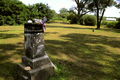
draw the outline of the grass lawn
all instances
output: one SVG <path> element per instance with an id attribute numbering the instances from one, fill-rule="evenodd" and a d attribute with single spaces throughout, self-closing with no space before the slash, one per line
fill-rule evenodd
<path id="1" fill-rule="evenodd" d="M 44 32 L 45 46 L 45 50 L 48 55 L 57 68 L 55 71 L 55 75 L 54 76 L 49 79 L 51 80 L 120 80 L 120 30 L 114 29 L 110 29 L 102 27 L 100 30 L 95 30 L 95 32 L 92 32 L 92 30 L 97 27 L 95 26 L 85 26 L 73 24 L 51 23 L 47 25 L 47 29 L 45 33 Z M 16 67 L 18 63 L 21 63 L 21 58 L 24 54 L 24 26 L 0 26 L 0 80 L 18 80 L 17 77 L 17 67 Z"/>

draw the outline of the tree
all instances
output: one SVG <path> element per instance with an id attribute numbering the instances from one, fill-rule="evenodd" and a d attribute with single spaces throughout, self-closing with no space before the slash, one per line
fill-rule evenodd
<path id="1" fill-rule="evenodd" d="M 89 8 L 91 11 L 96 13 L 97 15 L 97 29 L 101 28 L 100 27 L 101 21 L 103 17 L 105 11 L 107 7 L 113 6 L 115 4 L 114 0 L 90 0 L 92 1 L 89 6 Z M 100 16 L 101 13 L 101 18 Z M 99 17 L 100 17 L 100 18 L 99 19 Z"/>
<path id="2" fill-rule="evenodd" d="M 115 7 L 116 6 L 119 10 L 120 8 L 120 0 L 117 0 Z"/>
<path id="3" fill-rule="evenodd" d="M 18 0 L 0 0 L 0 13 L 1 11 L 0 16 L 1 16 L 0 21 L 0 25 L 8 24 L 11 25 L 16 23 L 19 24 L 23 24 L 25 20 L 26 21 L 27 21 L 29 17 L 29 12 L 30 14 L 28 7 L 20 1 Z"/>
<path id="4" fill-rule="evenodd" d="M 74 7 L 73 7 L 69 8 L 69 9 L 68 13 L 71 14 L 75 14 L 76 15 L 77 14 L 74 9 Z"/>
<path id="5" fill-rule="evenodd" d="M 1 22 L 0 20 L 0 25 L 2 25 L 6 24 L 6 20 L 7 16 L 11 15 L 12 13 L 12 11 L 10 7 L 11 1 L 9 0 L 0 0 L 0 10 L 1 20 L 0 18 Z"/>
<path id="6" fill-rule="evenodd" d="M 56 18 L 57 16 L 57 14 L 55 10 L 52 10 L 53 18 Z"/>
<path id="7" fill-rule="evenodd" d="M 21 1 L 17 0 L 0 0 L 0 25 L 8 24 L 9 25 L 20 24 L 24 24 L 27 20 L 37 18 L 41 18 L 41 19 L 45 16 L 46 16 L 48 20 L 52 18 L 53 16 L 53 11 L 46 5 L 42 3 L 38 3 L 31 5 L 28 6 L 22 3 Z"/>
<path id="8" fill-rule="evenodd" d="M 67 18 L 68 14 L 68 9 L 64 8 L 62 8 L 58 11 L 60 12 L 60 17 L 65 18 Z"/>
<path id="9" fill-rule="evenodd" d="M 53 15 L 53 13 L 51 9 L 50 10 L 49 6 L 42 3 L 35 3 L 37 4 L 29 5 L 29 11 L 31 11 L 30 15 L 30 19 L 38 18 L 41 19 L 45 16 L 46 16 L 48 20 L 52 19 Z"/>
<path id="10" fill-rule="evenodd" d="M 91 1 L 92 0 L 72 0 L 78 5 L 75 7 L 75 11 L 76 9 L 78 14 L 76 15 L 78 15 L 78 19 L 82 18 L 81 17 L 91 11 L 88 9 L 88 6 Z"/>
<path id="11" fill-rule="evenodd" d="M 67 13 L 68 9 L 64 8 L 62 8 L 59 10 L 60 14 L 63 13 Z"/>
<path id="12" fill-rule="evenodd" d="M 24 22 L 26 22 L 29 18 L 30 12 L 28 8 L 28 6 L 27 6 L 20 1 L 18 0 L 11 0 L 10 9 L 11 7 L 12 13 L 11 15 L 8 15 L 12 17 L 11 21 L 13 18 L 14 24 L 24 24 Z"/>

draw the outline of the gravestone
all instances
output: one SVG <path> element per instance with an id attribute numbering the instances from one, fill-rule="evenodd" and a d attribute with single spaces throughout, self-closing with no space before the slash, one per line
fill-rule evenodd
<path id="1" fill-rule="evenodd" d="M 44 33 L 42 28 L 42 24 L 37 25 L 39 24 L 27 23 L 25 23 L 24 26 L 24 42 L 25 56 L 22 57 L 22 63 L 18 64 L 18 77 L 22 80 L 48 80 L 54 73 L 55 66 L 54 65 L 49 58 L 45 51 L 44 40 Z"/>

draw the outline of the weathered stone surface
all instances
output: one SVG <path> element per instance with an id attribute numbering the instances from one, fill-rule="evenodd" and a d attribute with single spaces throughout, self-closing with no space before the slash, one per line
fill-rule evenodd
<path id="1" fill-rule="evenodd" d="M 28 57 L 33 59 L 36 58 L 40 57 L 45 55 L 44 42 L 44 34 L 42 33 L 35 33 L 31 34 L 29 33 L 25 33 L 25 55 Z"/>
<path id="2" fill-rule="evenodd" d="M 28 71 L 24 69 L 25 67 L 25 65 L 21 63 L 19 64 L 18 65 L 18 70 L 19 78 L 22 80 L 48 80 L 50 77 L 51 76 L 54 74 L 54 67 L 50 64 L 45 65 L 39 68 L 40 67 L 33 69 L 32 69 Z"/>
<path id="3" fill-rule="evenodd" d="M 42 30 L 42 25 L 34 24 L 24 24 L 24 28 L 25 26 L 24 30 L 24 34 L 25 44 L 24 43 L 25 47 L 25 55 L 28 57 L 33 59 L 36 58 L 40 57 L 45 55 L 44 44 L 44 34 Z"/>
<path id="4" fill-rule="evenodd" d="M 22 57 L 22 62 L 25 66 L 29 66 L 33 69 L 39 67 L 41 67 L 42 66 L 50 63 L 49 59 L 50 58 L 46 55 L 43 56 L 38 58 L 32 59 L 25 56 Z"/>

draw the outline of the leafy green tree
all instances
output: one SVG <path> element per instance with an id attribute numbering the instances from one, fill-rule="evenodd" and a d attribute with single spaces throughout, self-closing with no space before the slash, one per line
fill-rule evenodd
<path id="1" fill-rule="evenodd" d="M 1 21 L 0 20 L 1 25 L 7 24 L 6 23 L 6 17 L 10 15 L 11 13 L 12 15 L 12 11 L 9 6 L 11 2 L 10 0 L 0 0 L 0 9 Z"/>
<path id="2" fill-rule="evenodd" d="M 14 23 L 14 21 L 12 17 L 11 16 L 7 16 L 6 19 L 6 24 L 13 25 Z"/>
<path id="3" fill-rule="evenodd" d="M 63 18 L 67 18 L 68 14 L 68 9 L 64 8 L 62 8 L 58 11 L 60 12 L 60 16 Z"/>
<path id="4" fill-rule="evenodd" d="M 68 9 L 64 8 L 62 8 L 59 10 L 60 14 L 63 13 L 67 13 Z"/>
<path id="5" fill-rule="evenodd" d="M 84 16 L 83 16 L 79 19 L 78 23 L 79 21 L 79 24 L 83 25 L 84 23 Z"/>
<path id="6" fill-rule="evenodd" d="M 92 15 L 87 15 L 84 20 L 85 24 L 85 25 L 94 26 L 95 26 L 96 22 L 96 17 Z"/>
<path id="7" fill-rule="evenodd" d="M 78 17 L 74 14 L 70 14 L 67 18 L 67 20 L 70 20 L 70 23 L 73 24 L 77 24 L 78 20 Z"/>
<path id="8" fill-rule="evenodd" d="M 74 9 L 73 7 L 69 8 L 68 14 L 69 13 L 70 14 L 77 14 Z"/>
<path id="9" fill-rule="evenodd" d="M 38 3 L 31 5 L 28 6 L 22 3 L 21 1 L 17 0 L 0 0 L 0 25 L 8 24 L 9 25 L 20 24 L 24 24 L 27 20 L 35 18 L 41 18 L 41 19 L 45 16 L 46 16 L 48 20 L 52 19 L 53 15 L 53 11 L 46 5 L 42 3 Z"/>
<path id="10" fill-rule="evenodd" d="M 88 13 L 89 12 L 91 11 L 88 9 L 88 6 L 91 1 L 92 0 L 72 0 L 76 3 L 77 7 L 76 5 L 75 10 L 77 10 L 78 20 L 84 15 Z"/>
<path id="11" fill-rule="evenodd" d="M 59 15 L 63 18 L 67 18 L 68 14 L 69 13 L 62 13 Z"/>
<path id="12" fill-rule="evenodd" d="M 4 16 L 9 16 L 7 15 L 12 14 L 12 11 L 9 6 L 11 3 L 11 1 L 9 0 L 0 0 L 0 14 Z"/>
<path id="13" fill-rule="evenodd" d="M 27 21 L 29 17 L 29 10 L 26 5 L 21 2 L 22 1 L 16 0 L 1 0 L 0 3 L 0 13 L 1 11 L 0 15 L 2 16 L 0 20 L 0 24 L 3 25 L 3 24 L 7 24 L 11 25 L 16 23 L 19 24 L 24 23 L 24 21 Z"/>
<path id="14" fill-rule="evenodd" d="M 53 18 L 56 18 L 57 16 L 57 14 L 55 10 L 52 10 Z"/>
<path id="15" fill-rule="evenodd" d="M 53 13 L 51 9 L 49 8 L 50 7 L 42 3 L 37 3 L 35 4 L 27 6 L 29 7 L 29 11 L 31 12 L 30 15 L 31 20 L 32 19 L 37 18 L 41 19 L 45 16 L 46 16 L 48 20 L 52 19 L 53 15 Z"/>
<path id="16" fill-rule="evenodd" d="M 119 10 L 120 8 L 120 0 L 116 0 L 116 5 L 115 5 Z"/>
<path id="17" fill-rule="evenodd" d="M 15 23 L 18 24 L 22 24 L 29 19 L 30 12 L 28 8 L 28 6 L 27 6 L 20 1 L 16 0 L 13 0 L 11 4 L 10 5 L 10 6 L 12 10 L 12 15 L 11 15 L 15 22 L 14 25 Z"/>
<path id="18" fill-rule="evenodd" d="M 54 14 L 53 12 L 47 4 L 46 6 L 46 16 L 48 20 L 48 21 L 53 18 Z"/>
<path id="19" fill-rule="evenodd" d="M 115 4 L 114 0 L 90 0 L 92 1 L 89 6 L 89 8 L 91 11 L 96 13 L 97 15 L 97 29 L 101 28 L 100 27 L 101 21 L 103 17 L 105 11 L 107 7 L 113 6 Z M 101 13 L 101 18 L 100 16 Z M 99 19 L 99 17 L 100 17 L 100 18 Z"/>
<path id="20" fill-rule="evenodd" d="M 0 25 L 3 25 L 5 21 L 4 18 L 4 16 L 2 15 L 0 15 Z"/>

